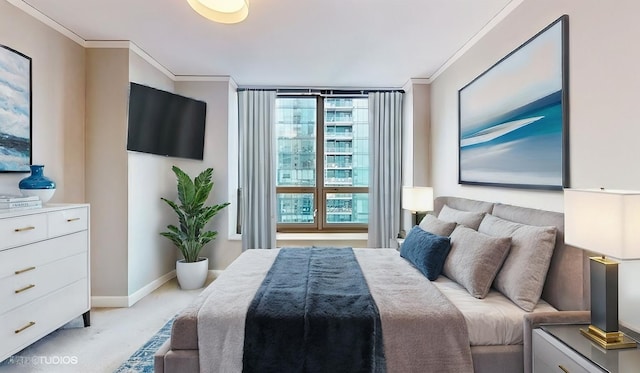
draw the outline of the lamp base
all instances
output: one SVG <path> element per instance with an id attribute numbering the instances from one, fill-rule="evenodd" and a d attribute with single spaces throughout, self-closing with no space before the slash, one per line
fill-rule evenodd
<path id="1" fill-rule="evenodd" d="M 614 349 L 637 348 L 637 343 L 630 338 L 625 336 L 623 332 L 606 332 L 592 325 L 589 325 L 588 329 L 580 329 L 581 334 L 597 344 L 601 347 L 607 350 Z"/>

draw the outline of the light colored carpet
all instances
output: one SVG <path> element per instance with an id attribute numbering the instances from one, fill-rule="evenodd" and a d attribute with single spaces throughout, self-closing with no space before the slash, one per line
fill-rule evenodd
<path id="1" fill-rule="evenodd" d="M 0 373 L 11 372 L 23 372 L 72 373 L 81 372 L 92 373 L 113 372 L 177 313 L 191 302 L 203 289 L 185 291 L 180 289 L 174 278 L 129 308 L 96 308 L 91 310 L 91 327 L 84 328 L 80 317 L 16 354 L 0 367 Z M 207 285 L 211 282 L 213 278 L 208 278 Z"/>

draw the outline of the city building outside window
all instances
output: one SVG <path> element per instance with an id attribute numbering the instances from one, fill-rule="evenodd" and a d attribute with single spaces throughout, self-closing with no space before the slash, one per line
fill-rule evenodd
<path id="1" fill-rule="evenodd" d="M 367 97 L 279 96 L 276 100 L 277 153 L 277 210 L 278 232 L 315 232 L 319 231 L 336 232 L 366 232 L 368 221 L 369 146 L 368 101 Z"/>

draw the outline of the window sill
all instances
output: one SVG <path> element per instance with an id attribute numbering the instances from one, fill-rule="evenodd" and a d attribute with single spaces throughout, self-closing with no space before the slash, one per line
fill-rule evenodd
<path id="1" fill-rule="evenodd" d="M 289 240 L 301 241 L 308 240 L 368 240 L 368 233 L 277 233 L 276 239 L 284 241 Z"/>
<path id="2" fill-rule="evenodd" d="M 368 240 L 368 233 L 277 233 L 276 238 L 278 240 L 284 241 L 327 240 Z M 233 234 L 228 237 L 228 241 L 242 241 L 242 236 L 238 234 Z"/>

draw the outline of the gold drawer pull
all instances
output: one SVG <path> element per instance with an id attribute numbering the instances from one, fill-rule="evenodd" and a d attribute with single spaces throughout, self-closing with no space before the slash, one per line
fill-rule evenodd
<path id="1" fill-rule="evenodd" d="M 25 291 L 35 287 L 37 285 L 33 284 L 30 284 L 23 288 L 16 290 L 15 289 L 15 294 L 18 294 Z"/>
<path id="2" fill-rule="evenodd" d="M 568 372 L 570 371 L 561 365 L 557 366 L 565 373 L 570 373 Z"/>
<path id="3" fill-rule="evenodd" d="M 29 323 L 21 328 L 14 331 L 15 334 L 17 334 L 35 325 L 36 323 L 32 321 L 29 322 Z"/>
<path id="4" fill-rule="evenodd" d="M 67 219 L 67 222 L 71 222 L 76 221 L 81 219 L 78 217 L 74 217 L 76 218 L 71 218 Z"/>
<path id="5" fill-rule="evenodd" d="M 33 226 L 26 226 L 28 227 L 18 228 L 14 229 L 15 232 L 22 232 L 32 230 L 36 228 Z"/>
<path id="6" fill-rule="evenodd" d="M 37 269 L 36 268 L 35 266 L 31 266 L 33 267 L 29 267 L 21 270 L 18 270 L 14 272 L 16 275 L 20 274 L 33 270 Z"/>

